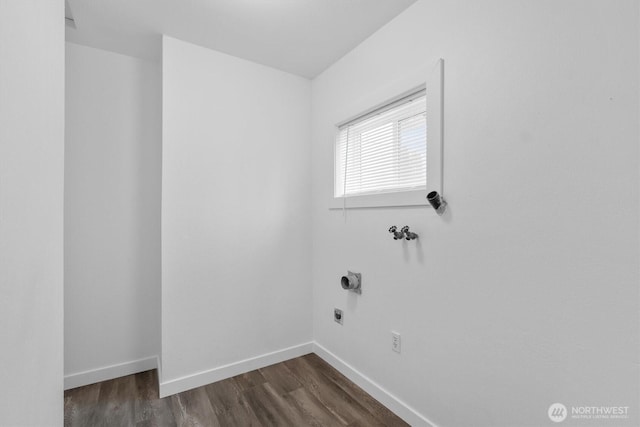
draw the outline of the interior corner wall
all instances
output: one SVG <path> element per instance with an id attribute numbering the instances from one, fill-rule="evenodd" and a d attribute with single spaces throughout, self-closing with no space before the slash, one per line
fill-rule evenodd
<path id="1" fill-rule="evenodd" d="M 62 425 L 63 421 L 63 189 L 64 139 L 64 2 L 60 0 L 23 0 L 19 1 L 0 1 L 0 326 L 0 426 Z"/>
<path id="2" fill-rule="evenodd" d="M 161 64 L 67 42 L 66 47 L 66 139 L 65 164 L 65 388 L 71 388 L 155 367 L 160 348 L 160 270 L 161 122 Z"/>
<path id="3" fill-rule="evenodd" d="M 550 424 L 546 409 L 555 401 L 570 405 L 629 406 L 629 418 L 614 422 L 618 426 L 638 425 L 639 274 L 638 225 L 639 210 L 638 119 L 638 2 L 633 0 L 481 1 L 420 0 L 312 81 L 312 170 L 314 338 L 321 345 L 438 426 L 538 426 Z M 445 58 L 445 131 L 444 194 L 450 208 L 442 218 L 427 208 L 366 209 L 343 212 L 328 210 L 333 184 L 333 154 L 331 142 L 337 123 L 414 86 L 418 75 L 427 76 L 439 57 Z M 342 291 L 338 278 L 348 270 L 362 273 L 362 296 Z M 386 229 L 407 224 L 421 237 L 416 241 L 393 241 Z M 402 334 L 402 354 L 391 351 L 391 330 Z M 333 307 L 345 309 L 342 327 L 332 320 Z M 582 421 L 569 419 L 563 424 L 576 426 Z"/>
<path id="4" fill-rule="evenodd" d="M 291 355 L 290 349 L 305 350 L 312 339 L 310 261 L 310 84 L 306 79 L 164 36 L 163 43 L 162 289 L 162 373 L 161 394 L 171 393 L 220 379 L 225 368 L 243 361 L 277 360 L 277 355 Z"/>

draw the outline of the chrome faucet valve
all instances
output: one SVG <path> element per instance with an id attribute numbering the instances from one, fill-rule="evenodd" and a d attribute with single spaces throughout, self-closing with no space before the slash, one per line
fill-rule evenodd
<path id="1" fill-rule="evenodd" d="M 394 241 L 395 240 L 402 240 L 404 237 L 404 231 L 397 231 L 397 227 L 394 225 L 389 228 L 389 232 L 393 234 Z"/>
<path id="2" fill-rule="evenodd" d="M 409 230 L 409 226 L 404 226 L 401 230 L 402 233 L 406 236 L 406 240 L 414 240 L 418 238 L 418 236 L 417 234 L 410 231 Z"/>

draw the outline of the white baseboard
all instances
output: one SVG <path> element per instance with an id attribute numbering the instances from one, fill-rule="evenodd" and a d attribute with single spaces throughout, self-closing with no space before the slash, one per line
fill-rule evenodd
<path id="1" fill-rule="evenodd" d="M 159 394 L 161 398 L 205 385 L 225 379 L 254 370 L 278 363 L 313 352 L 314 345 L 313 341 L 303 344 L 291 347 L 243 360 L 186 376 L 166 381 L 160 382 L 159 389 Z"/>
<path id="2" fill-rule="evenodd" d="M 310 342 L 298 345 L 193 374 L 159 383 L 159 393 L 161 398 L 205 385 L 311 353 L 316 354 L 413 427 L 437 427 L 437 425 L 426 418 L 408 405 L 328 350 L 317 342 Z M 161 360 L 155 356 L 64 376 L 64 386 L 65 390 L 153 369 L 158 369 L 161 380 Z"/>
<path id="3" fill-rule="evenodd" d="M 149 370 L 158 368 L 158 356 L 153 356 L 146 358 L 108 366 L 67 375 L 64 378 L 64 389 L 66 390 L 103 381 L 108 380 Z"/>
<path id="4" fill-rule="evenodd" d="M 313 352 L 316 354 L 381 403 L 413 427 L 437 427 L 436 424 L 427 419 L 408 405 L 397 398 L 382 387 L 361 373 L 344 361 L 316 342 L 313 343 Z"/>

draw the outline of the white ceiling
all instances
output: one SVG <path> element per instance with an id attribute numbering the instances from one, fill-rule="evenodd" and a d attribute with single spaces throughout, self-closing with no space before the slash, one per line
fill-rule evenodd
<path id="1" fill-rule="evenodd" d="M 67 0 L 77 29 L 67 26 L 67 40 L 73 42 L 144 58 L 158 59 L 161 51 L 161 33 L 170 36 L 309 78 L 316 76 L 417 0 Z"/>

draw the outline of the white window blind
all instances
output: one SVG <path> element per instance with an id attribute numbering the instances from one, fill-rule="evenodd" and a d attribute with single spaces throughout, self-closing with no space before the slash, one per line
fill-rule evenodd
<path id="1" fill-rule="evenodd" d="M 339 131 L 336 142 L 335 175 L 335 197 L 343 197 L 426 189 L 426 100 L 425 91 L 421 90 L 364 115 L 339 127 Z"/>

